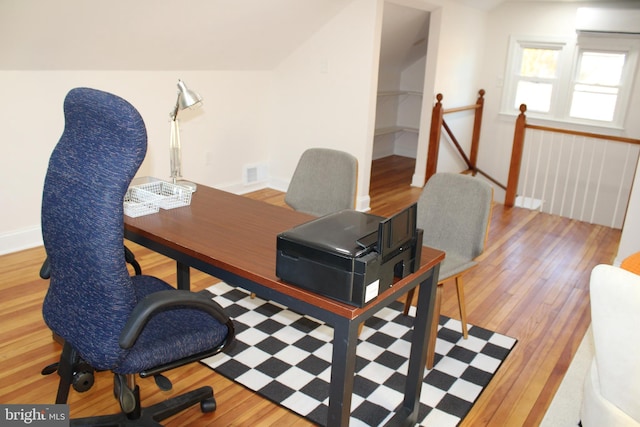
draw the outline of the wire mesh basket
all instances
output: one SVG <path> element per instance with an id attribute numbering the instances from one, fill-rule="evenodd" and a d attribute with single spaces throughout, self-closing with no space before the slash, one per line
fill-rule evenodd
<path id="1" fill-rule="evenodd" d="M 131 186 L 128 190 L 124 200 L 125 214 L 132 217 L 135 217 L 158 212 L 159 208 L 166 209 L 171 209 L 191 205 L 192 190 L 189 188 L 159 180 Z"/>
<path id="2" fill-rule="evenodd" d="M 134 187 L 130 187 L 125 194 L 124 203 L 124 214 L 130 217 L 137 217 L 153 213 L 157 213 L 159 210 L 159 201 L 162 197 Z"/>
<path id="3" fill-rule="evenodd" d="M 191 202 L 192 192 L 189 188 L 163 181 L 157 181 L 144 184 L 141 184 L 134 187 L 140 190 L 145 191 L 155 196 L 159 196 L 158 204 L 161 209 L 171 209 L 184 206 L 188 206 Z"/>

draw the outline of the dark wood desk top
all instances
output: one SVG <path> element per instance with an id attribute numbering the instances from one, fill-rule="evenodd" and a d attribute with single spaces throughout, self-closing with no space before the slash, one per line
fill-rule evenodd
<path id="1" fill-rule="evenodd" d="M 275 275 L 276 257 L 276 238 L 279 233 L 314 218 L 309 215 L 208 187 L 199 184 L 190 206 L 167 210 L 161 209 L 159 213 L 133 218 L 125 216 L 125 228 L 131 232 L 204 262 L 288 295 L 331 311 L 345 318 L 355 319 L 364 309 L 349 305 L 283 282 Z M 426 272 L 444 259 L 444 252 L 423 246 L 420 270 L 418 274 Z M 410 276 L 395 283 L 393 287 L 383 292 L 379 297 L 396 292 L 410 281 Z M 375 299 L 369 304 L 375 304 Z"/>

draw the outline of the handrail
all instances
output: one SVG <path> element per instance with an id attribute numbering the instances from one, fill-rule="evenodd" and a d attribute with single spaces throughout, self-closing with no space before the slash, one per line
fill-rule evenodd
<path id="1" fill-rule="evenodd" d="M 537 125 L 527 124 L 525 114 L 527 109 L 526 104 L 521 104 L 519 108 L 520 113 L 516 119 L 508 180 L 506 189 L 504 205 L 512 208 L 515 204 L 516 194 L 520 175 L 524 145 L 525 135 L 527 129 L 544 131 L 564 134 L 589 138 L 640 145 L 640 139 L 601 134 L 551 127 Z"/>
<path id="2" fill-rule="evenodd" d="M 447 109 L 442 109 L 442 103 L 443 95 L 439 93 L 436 97 L 436 103 L 433 108 L 432 115 L 425 182 L 437 171 L 438 155 L 441 136 L 441 132 L 443 128 L 456 148 L 460 156 L 466 164 L 467 168 L 463 173 L 471 173 L 472 175 L 481 174 L 501 188 L 506 189 L 506 186 L 496 180 L 477 167 L 477 160 L 483 112 L 485 91 L 481 88 L 478 93 L 478 98 L 475 104 Z M 471 145 L 469 157 L 466 155 L 460 144 L 447 124 L 444 119 L 444 114 L 449 114 L 464 111 L 470 111 L 475 109 L 474 121 Z"/>
<path id="3" fill-rule="evenodd" d="M 443 110 L 443 114 L 447 114 L 452 113 L 464 111 L 477 109 L 482 107 L 482 105 L 478 103 L 466 106 L 452 108 Z M 479 92 L 483 92 L 482 95 L 484 95 L 484 91 L 482 90 Z"/>
<path id="4" fill-rule="evenodd" d="M 478 93 L 479 95 L 475 104 L 447 109 L 443 109 L 442 104 L 443 95 L 440 93 L 436 95 L 436 103 L 433 108 L 427 159 L 427 164 L 425 178 L 425 184 L 431 176 L 436 173 L 438 160 L 441 131 L 443 127 L 456 147 L 459 153 L 465 162 L 470 172 L 475 175 L 478 171 L 476 164 L 481 125 L 484 102 L 484 97 L 485 91 L 481 88 Z M 457 140 L 444 120 L 444 114 L 448 114 L 467 110 L 475 110 L 474 123 L 471 145 L 471 152 L 468 159 Z"/>
<path id="5" fill-rule="evenodd" d="M 628 143 L 635 144 L 640 144 L 640 140 L 632 138 L 609 135 L 598 134 L 594 133 L 580 131 L 576 131 L 568 129 L 557 128 L 530 124 L 524 124 L 527 129 L 546 131 L 566 134 L 585 137 L 589 138 L 600 139 L 604 139 L 612 141 Z"/>

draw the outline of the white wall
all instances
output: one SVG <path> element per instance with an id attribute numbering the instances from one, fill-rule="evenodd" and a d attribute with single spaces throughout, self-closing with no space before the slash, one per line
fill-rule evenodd
<path id="1" fill-rule="evenodd" d="M 486 13 L 478 10 L 462 6 L 450 1 L 446 7 L 442 7 L 441 30 L 437 60 L 437 65 L 434 97 L 436 93 L 444 93 L 446 105 L 453 107 L 472 104 L 476 101 L 480 80 L 480 73 L 482 69 L 485 46 L 484 42 L 486 29 Z"/>
<path id="2" fill-rule="evenodd" d="M 484 109 L 484 116 L 478 161 L 480 167 L 506 186 L 512 145 L 515 116 L 505 117 L 499 115 L 502 92 L 501 82 L 505 72 L 509 37 L 514 34 L 525 35 L 539 35 L 576 37 L 574 22 L 577 6 L 572 3 L 537 4 L 533 3 L 506 3 L 499 6 L 488 14 L 486 46 L 481 73 L 480 85 L 486 90 Z M 504 192 L 497 188 L 495 200 L 504 201 Z"/>
<path id="3" fill-rule="evenodd" d="M 305 149 L 315 146 L 320 146 L 348 151 L 358 158 L 359 166 L 357 209 L 369 209 L 369 181 L 375 114 L 375 103 L 381 23 L 382 1 L 356 0 L 349 5 L 274 70 L 273 112 L 269 137 L 270 166 L 272 173 L 272 186 L 284 191 L 301 154 Z"/>
<path id="4" fill-rule="evenodd" d="M 265 185 L 285 190 L 301 152 L 311 146 L 335 147 L 351 152 L 360 160 L 358 206 L 367 209 L 376 98 L 378 57 L 383 0 L 353 0 L 273 70 L 255 71 L 36 71 L 30 70 L 0 71 L 3 98 L 7 100 L 26 99 L 15 104 L 2 103 L 4 155 L 0 157 L 0 198 L 3 208 L 0 214 L 0 254 L 40 244 L 40 202 L 42 183 L 49 155 L 63 130 L 62 101 L 69 88 L 85 85 L 111 91 L 129 100 L 141 111 L 149 131 L 149 152 L 139 174 L 166 177 L 168 173 L 168 114 L 175 102 L 177 78 L 181 78 L 206 99 L 202 109 L 182 115 L 181 128 L 185 178 L 240 193 Z M 443 93 L 445 108 L 474 103 L 480 88 L 487 90 L 479 166 L 506 183 L 514 120 L 497 115 L 501 89 L 496 83 L 504 68 L 508 35 L 514 32 L 568 34 L 577 5 L 562 3 L 537 5 L 533 3 L 509 2 L 489 13 L 463 6 L 451 0 L 389 0 L 431 12 L 421 125 L 424 130 L 419 136 L 416 168 L 412 185 L 421 186 L 424 179 L 431 109 L 437 93 Z M 268 181 L 247 187 L 242 184 L 243 165 L 266 164 L 269 169 Z M 459 162 L 448 148 L 441 149 L 440 170 L 460 171 Z M 627 118 L 628 136 L 640 136 L 640 121 Z M 640 109 L 640 85 L 635 86 L 631 112 Z M 640 191 L 637 184 L 629 212 L 636 212 L 640 203 Z M 450 118 L 453 127 L 468 128 L 463 118 Z"/>
<path id="5" fill-rule="evenodd" d="M 432 109 L 438 93 L 442 93 L 444 97 L 443 104 L 447 108 L 469 105 L 475 103 L 480 85 L 480 75 L 484 46 L 484 36 L 486 29 L 486 12 L 465 6 L 450 0 L 434 0 L 430 2 L 422 2 L 406 0 L 407 5 L 418 7 L 418 3 L 431 12 L 423 94 L 423 102 L 420 122 L 421 131 L 418 138 L 417 159 L 415 172 L 412 179 L 412 186 L 422 186 L 425 178 L 429 133 L 431 122 Z M 459 172 L 465 168 L 449 142 L 443 137 L 439 154 L 438 171 Z M 454 135 L 464 135 L 470 124 L 447 117 Z M 466 122 L 473 119 L 467 114 Z"/>
<path id="6" fill-rule="evenodd" d="M 65 94 L 73 87 L 88 86 L 112 92 L 126 99 L 139 109 L 147 125 L 150 147 L 139 174 L 167 178 L 169 169 L 169 113 L 175 103 L 177 78 L 181 78 L 205 99 L 201 110 L 181 112 L 181 135 L 183 151 L 183 174 L 189 180 L 239 193 L 270 185 L 285 190 L 301 152 L 311 146 L 333 147 L 349 151 L 359 159 L 358 208 L 369 209 L 368 188 L 374 123 L 374 103 L 382 1 L 355 0 L 273 70 L 261 71 L 34 71 L 0 71 L 3 99 L 20 100 L 18 104 L 5 102 L 0 105 L 0 114 L 3 118 L 4 155 L 0 157 L 0 195 L 3 209 L 0 214 L 0 254 L 40 245 L 40 207 L 41 191 L 49 155 L 60 136 L 64 125 L 62 106 Z M 252 186 L 243 185 L 243 166 L 267 164 L 269 175 L 265 181 Z"/>
<path id="7" fill-rule="evenodd" d="M 238 193 L 249 191 L 263 185 L 285 190 L 301 152 L 311 146 L 335 147 L 350 152 L 359 159 L 359 171 L 357 208 L 364 210 L 369 206 L 369 182 L 374 126 L 383 0 L 352 0 L 274 69 L 261 71 L 162 71 L 158 70 L 122 71 L 86 70 L 82 71 L 0 70 L 4 99 L 26 99 L 18 105 L 5 102 L 0 107 L 3 123 L 5 155 L 0 158 L 0 194 L 4 209 L 0 215 L 0 254 L 40 244 L 40 202 L 42 183 L 49 155 L 63 129 L 62 103 L 66 93 L 73 87 L 88 86 L 113 92 L 127 99 L 139 109 L 147 125 L 149 136 L 149 151 L 139 174 L 166 177 L 168 173 L 168 114 L 175 102 L 177 78 L 182 79 L 205 98 L 202 110 L 184 112 L 181 116 L 181 132 L 183 147 L 183 169 L 185 178 Z M 445 90 L 461 87 L 472 95 L 477 89 L 470 81 L 476 70 L 465 61 L 464 47 L 477 48 L 477 34 L 462 35 L 481 13 L 472 9 L 459 6 L 450 0 L 393 0 L 400 4 L 433 12 L 429 40 L 429 54 L 426 65 L 430 79 L 425 80 L 422 124 L 428 128 L 437 72 Z M 267 180 L 248 187 L 243 185 L 242 168 L 247 165 L 267 165 Z M 420 135 L 418 151 L 425 157 L 428 131 Z M 424 177 L 424 160 L 417 165 L 418 186 Z M 443 15 L 442 9 L 450 5 L 454 12 Z M 439 49 L 440 27 L 445 46 Z M 22 37 L 16 33 L 12 38 L 19 44 Z M 446 15 L 445 26 L 440 25 L 439 18 Z M 450 60 L 452 50 L 459 60 Z M 456 82 L 449 81 L 449 76 L 456 76 Z"/>
<path id="8" fill-rule="evenodd" d="M 438 70 L 436 76 L 435 92 L 443 95 L 443 108 L 450 108 L 470 105 L 476 102 L 478 91 L 481 87 L 479 78 L 485 46 L 484 41 L 486 14 L 465 7 L 443 8 L 442 27 L 448 30 L 442 34 L 438 58 Z M 467 155 L 470 153 L 471 131 L 473 125 L 474 111 L 446 114 L 444 118 Z M 459 172 L 468 168 L 443 130 L 441 140 L 437 171 L 454 172 Z"/>
<path id="9" fill-rule="evenodd" d="M 486 37 L 486 45 L 481 70 L 480 86 L 486 90 L 484 116 L 478 163 L 481 168 L 502 183 L 506 184 L 511 153 L 515 116 L 504 116 L 499 114 L 502 91 L 501 80 L 505 72 L 509 36 L 513 34 L 520 35 L 537 35 L 571 37 L 576 37 L 575 21 L 577 9 L 585 3 L 570 3 L 506 2 L 499 6 L 488 14 Z M 640 250 L 640 185 L 637 184 L 640 168 L 636 173 L 636 180 L 629 205 L 618 255 L 616 262 L 620 262 L 626 255 Z M 637 113 L 640 109 L 640 70 L 635 77 L 635 84 L 631 97 L 629 109 L 631 113 L 626 119 L 624 136 L 640 139 L 640 122 L 637 118 Z M 504 191 L 496 189 L 495 197 L 498 202 L 504 201 Z M 599 7 L 599 3 L 589 3 L 590 6 Z M 600 6 L 607 6 L 604 1 Z M 594 133 L 598 130 L 588 129 Z"/>
<path id="10" fill-rule="evenodd" d="M 159 72 L 59 71 L 0 71 L 3 99 L 13 101 L 0 104 L 0 114 L 3 118 L 3 154 L 0 158 L 0 196 L 2 209 L 0 213 L 0 254 L 41 244 L 40 227 L 40 213 L 41 191 L 49 157 L 63 130 L 64 124 L 62 106 L 65 95 L 72 87 L 86 86 L 112 92 L 128 100 L 140 111 L 148 130 L 148 152 L 138 176 L 147 175 L 167 178 L 169 173 L 169 113 L 175 104 L 177 79 L 181 78 L 204 97 L 204 104 L 201 110 L 182 112 L 181 131 L 183 150 L 183 172 L 187 178 L 212 186 L 231 186 L 234 191 L 241 190 L 242 164 L 267 160 L 267 145 L 264 131 L 267 105 L 265 101 L 270 92 L 271 74 L 267 72 Z M 213 165 L 206 165 L 207 158 L 212 159 Z"/>

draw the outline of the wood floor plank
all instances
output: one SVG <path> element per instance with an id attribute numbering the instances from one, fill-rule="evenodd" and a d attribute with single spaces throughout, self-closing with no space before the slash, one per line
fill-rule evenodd
<path id="1" fill-rule="evenodd" d="M 500 426 L 539 425 L 590 322 L 588 284 L 591 268 L 600 263 L 613 263 L 621 231 L 517 208 L 506 208 L 497 201 L 493 209 L 486 251 L 479 259 L 479 265 L 464 276 L 468 322 L 517 338 L 518 343 L 464 420 L 461 426 Z M 48 283 L 37 276 L 44 257 L 43 247 L 0 256 L 0 403 L 49 403 L 54 402 L 58 375 L 42 376 L 40 370 L 59 358 L 60 346 L 54 342 L 42 319 L 41 308 Z M 198 408 L 192 408 L 171 418 L 166 425 L 175 427 L 187 425 L 212 426 L 311 426 L 308 421 L 230 381 L 201 364 L 191 364 L 166 373 L 175 386 L 171 392 L 161 392 L 150 379 L 140 380 L 143 403 L 149 405 L 185 391 L 204 385 L 212 385 L 215 390 L 218 408 L 214 414 L 202 414 Z M 389 216 L 417 200 L 422 189 L 410 187 L 414 164 L 413 160 L 398 156 L 373 161 L 370 191 L 372 213 Z M 84 416 L 119 411 L 113 395 L 111 374 L 99 371 L 94 387 L 84 393 L 70 392 L 71 416 Z M 155 275 L 175 286 L 175 262 L 128 241 L 146 274 Z M 457 318 L 458 312 L 455 286 L 445 285 L 441 314 Z M 267 189 L 245 195 L 284 207 L 284 193 Z M 216 279 L 192 269 L 192 286 L 195 291 L 214 284 Z"/>

